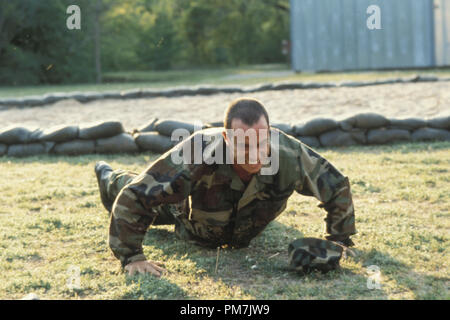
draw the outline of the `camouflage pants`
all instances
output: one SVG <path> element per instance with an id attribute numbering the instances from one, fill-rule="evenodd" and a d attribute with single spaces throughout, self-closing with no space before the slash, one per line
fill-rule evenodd
<path id="1" fill-rule="evenodd" d="M 132 172 L 119 169 L 114 171 L 113 171 L 106 183 L 106 189 L 108 198 L 114 201 L 121 190 L 125 186 L 130 182 L 139 174 Z M 171 225 L 176 223 L 174 216 L 178 215 L 180 210 L 183 210 L 184 202 L 179 204 L 167 204 L 152 208 L 158 213 L 156 218 L 153 223 L 153 225 Z"/>
<path id="2" fill-rule="evenodd" d="M 175 225 L 175 233 L 178 238 L 203 247 L 216 248 L 219 244 L 205 239 L 195 235 L 195 228 L 189 218 L 190 207 L 189 204 L 189 198 L 181 202 L 173 204 L 165 204 L 152 208 L 156 214 L 156 218 L 152 223 L 152 225 Z M 106 184 L 106 192 L 109 199 L 114 201 L 122 189 L 124 187 L 133 180 L 133 178 L 139 174 L 129 171 L 119 169 L 112 172 Z"/>

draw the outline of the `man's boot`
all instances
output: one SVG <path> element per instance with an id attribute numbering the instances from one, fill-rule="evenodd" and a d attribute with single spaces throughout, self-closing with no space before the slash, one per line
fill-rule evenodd
<path id="1" fill-rule="evenodd" d="M 113 203 L 113 200 L 112 200 L 108 198 L 107 189 L 107 183 L 109 182 L 109 178 L 113 170 L 110 165 L 103 161 L 100 161 L 96 163 L 95 167 L 95 171 L 97 178 L 100 194 L 101 200 L 104 206 L 108 212 L 111 212 Z"/>

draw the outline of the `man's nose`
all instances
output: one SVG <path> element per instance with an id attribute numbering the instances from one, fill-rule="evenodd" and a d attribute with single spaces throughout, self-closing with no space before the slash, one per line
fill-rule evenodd
<path id="1" fill-rule="evenodd" d="M 259 164 L 261 160 L 261 156 L 259 148 L 250 148 L 246 154 L 246 160 L 248 164 L 254 164 L 258 163 Z"/>

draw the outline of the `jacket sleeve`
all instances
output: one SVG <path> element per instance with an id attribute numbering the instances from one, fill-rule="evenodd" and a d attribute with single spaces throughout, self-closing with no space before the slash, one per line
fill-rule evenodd
<path id="1" fill-rule="evenodd" d="M 185 199 L 189 196 L 191 189 L 191 176 L 194 165 L 186 164 L 175 164 L 170 155 L 174 152 L 179 152 L 179 148 L 176 147 L 164 154 L 153 163 L 143 172 L 135 178 L 120 191 L 113 205 L 109 233 L 109 245 L 115 257 L 119 259 L 123 267 L 132 262 L 146 260 L 146 258 L 143 253 L 142 243 L 147 229 L 158 216 L 158 211 L 154 207 L 164 204 L 176 203 Z"/>
<path id="2" fill-rule="evenodd" d="M 300 175 L 299 179 L 296 183 L 296 191 L 302 195 L 313 196 L 320 201 L 319 207 L 323 208 L 327 211 L 327 215 L 325 219 L 326 225 L 327 239 L 337 241 L 341 241 L 356 233 L 354 209 L 349 180 L 330 163 L 310 148 L 302 143 L 300 143 L 298 158 Z"/>

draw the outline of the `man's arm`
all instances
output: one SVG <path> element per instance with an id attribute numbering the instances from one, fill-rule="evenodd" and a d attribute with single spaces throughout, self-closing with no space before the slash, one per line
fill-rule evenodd
<path id="1" fill-rule="evenodd" d="M 192 165 L 176 164 L 173 163 L 169 152 L 168 152 L 155 161 L 149 168 L 135 178 L 120 191 L 113 205 L 111 219 L 109 235 L 109 244 L 115 256 L 120 260 L 123 267 L 130 263 L 138 261 L 145 261 L 146 258 L 143 253 L 142 243 L 146 232 L 148 228 L 157 217 L 158 214 L 156 210 L 152 209 L 156 206 L 167 203 L 176 203 L 181 201 L 189 196 L 191 188 L 191 173 Z"/>
<path id="2" fill-rule="evenodd" d="M 353 245 L 348 236 L 356 234 L 354 209 L 350 187 L 348 178 L 343 175 L 330 163 L 310 148 L 301 143 L 298 156 L 300 171 L 300 178 L 297 182 L 296 187 L 296 191 L 304 195 L 315 197 L 322 202 L 319 206 L 327 211 L 326 223 L 327 239 L 334 241 L 340 241 L 346 245 Z"/>

